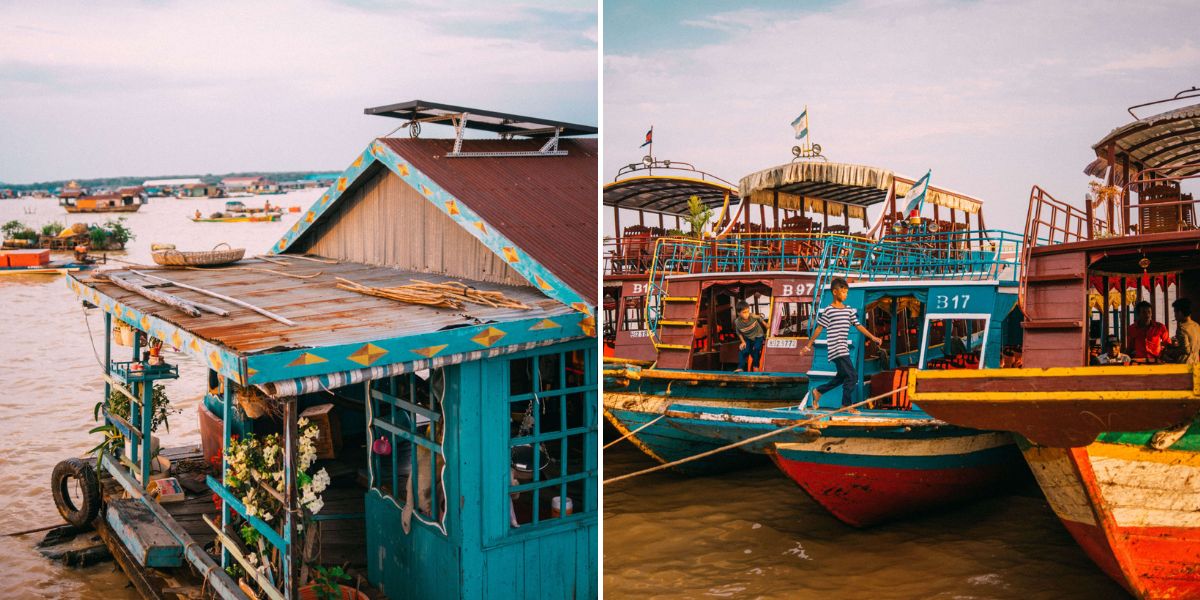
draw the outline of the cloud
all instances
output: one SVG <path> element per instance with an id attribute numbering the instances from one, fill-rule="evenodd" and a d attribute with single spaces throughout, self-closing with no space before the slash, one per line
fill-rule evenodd
<path id="1" fill-rule="evenodd" d="M 1191 84 L 1196 58 L 1190 39 L 1200 27 L 1200 15 L 1182 2 L 1146 2 L 1133 11 L 1118 2 L 1102 2 L 1083 12 L 1071 3 L 991 2 L 853 0 L 821 7 L 715 10 L 659 22 L 645 37 L 656 40 L 644 51 L 632 46 L 604 57 L 605 174 L 611 178 L 618 166 L 641 160 L 641 135 L 653 123 L 657 157 L 691 162 L 730 180 L 791 159 L 791 120 L 808 105 L 813 142 L 821 143 L 831 160 L 876 165 L 914 176 L 933 170 L 933 183 L 987 199 L 989 224 L 1020 230 L 1031 185 L 1041 183 L 1059 198 L 1073 200 L 1087 190 L 1082 169 L 1094 156 L 1089 145 L 1129 119 L 1124 107 L 1170 95 Z M 721 33 L 699 45 L 679 33 L 705 27 Z M 1124 66 L 1135 61 L 1157 68 L 1101 71 L 1095 65 Z M 1154 37 L 1107 34 L 1153 30 Z M 606 32 L 622 27 L 606 13 Z M 662 40 L 676 40 L 672 47 L 662 47 Z"/>
<path id="2" fill-rule="evenodd" d="M 362 108 L 417 98 L 592 124 L 598 122 L 597 63 L 595 8 L 575 2 L 562 8 L 534 2 L 493 11 L 486 4 L 409 2 L 376 6 L 326 2 L 266 2 L 144 3 L 131 0 L 96 6 L 89 3 L 38 5 L 0 3 L 0 140 L 0 179 L 12 182 L 136 173 L 218 172 L 249 169 L 336 168 L 362 149 L 371 137 L 392 129 L 398 122 L 362 115 Z M 71 160 L 50 159 L 66 142 L 72 149 Z M 496 14 L 495 27 L 476 27 L 490 11 Z"/>

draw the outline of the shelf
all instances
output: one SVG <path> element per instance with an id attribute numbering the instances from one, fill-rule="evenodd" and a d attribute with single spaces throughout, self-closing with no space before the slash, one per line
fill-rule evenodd
<path id="1" fill-rule="evenodd" d="M 177 366 L 166 363 L 155 365 L 149 365 L 141 361 L 134 361 L 122 362 L 112 361 L 110 370 L 112 377 L 127 384 L 149 382 L 167 379 L 177 379 L 179 375 Z"/>

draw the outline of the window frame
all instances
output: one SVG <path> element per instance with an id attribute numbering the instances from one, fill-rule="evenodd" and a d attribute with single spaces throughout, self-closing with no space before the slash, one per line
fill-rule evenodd
<path id="1" fill-rule="evenodd" d="M 921 349 L 918 361 L 919 370 L 926 370 L 926 351 L 929 347 L 928 336 L 932 321 L 941 319 L 976 320 L 984 320 L 984 334 L 980 350 L 980 355 L 977 369 L 981 369 L 985 363 L 988 346 L 988 338 L 990 334 L 991 313 L 934 313 L 926 312 L 920 341 Z"/>

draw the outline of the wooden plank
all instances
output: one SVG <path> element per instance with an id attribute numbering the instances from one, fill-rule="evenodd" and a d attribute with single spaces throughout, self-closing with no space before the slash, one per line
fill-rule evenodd
<path id="1" fill-rule="evenodd" d="M 141 567 L 109 527 L 105 519 L 98 519 L 96 523 L 97 532 L 132 585 L 143 598 L 149 600 L 164 600 L 164 596 L 160 592 L 163 582 L 158 578 L 151 579 L 148 572 Z"/>
<path id="2" fill-rule="evenodd" d="M 183 548 L 175 538 L 155 517 L 140 499 L 120 499 L 109 501 L 106 513 L 106 520 L 114 534 L 122 541 L 131 554 L 142 566 L 155 568 L 178 567 L 183 565 Z"/>

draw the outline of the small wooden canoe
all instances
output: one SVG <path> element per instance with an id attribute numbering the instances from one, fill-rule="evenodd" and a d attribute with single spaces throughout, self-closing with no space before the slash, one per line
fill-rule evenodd
<path id="1" fill-rule="evenodd" d="M 7 275 L 47 275 L 64 274 L 70 272 L 89 270 L 96 266 L 92 264 L 71 262 L 72 261 L 54 261 L 42 265 L 23 267 L 0 267 L 0 276 Z"/>
<path id="2" fill-rule="evenodd" d="M 227 244 L 223 243 L 208 251 L 181 251 L 171 248 L 153 251 L 152 257 L 156 264 L 166 266 L 216 266 L 234 263 L 242 259 L 245 253 L 245 248 L 232 248 Z"/>

